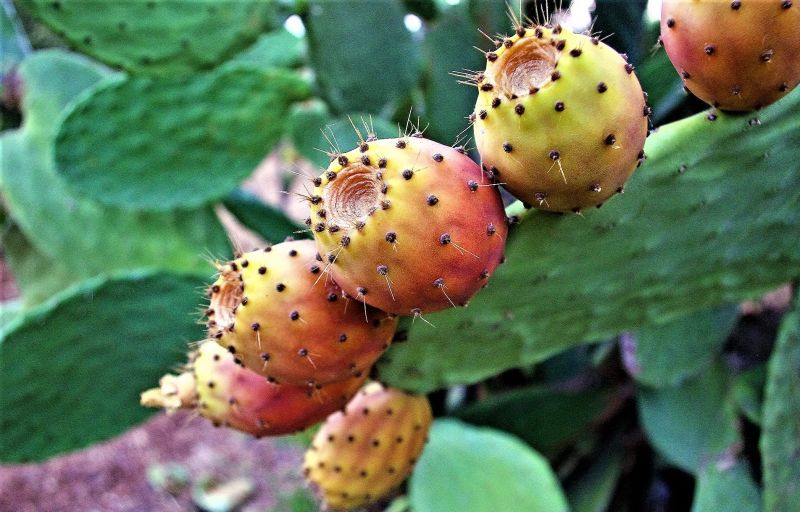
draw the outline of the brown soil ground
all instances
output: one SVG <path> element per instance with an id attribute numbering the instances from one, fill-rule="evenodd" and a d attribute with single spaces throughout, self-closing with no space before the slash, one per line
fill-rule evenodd
<path id="1" fill-rule="evenodd" d="M 8 465 L 0 467 L 0 512 L 79 511 L 127 512 L 138 511 L 187 511 L 198 510 L 192 499 L 192 487 L 208 480 L 224 483 L 243 478 L 254 484 L 254 492 L 235 509 L 245 512 L 266 511 L 291 511 L 287 499 L 304 486 L 300 471 L 303 449 L 299 444 L 273 439 L 258 440 L 231 430 L 214 427 L 202 418 L 194 418 L 186 412 L 172 415 L 160 414 L 145 424 L 113 440 L 83 451 L 55 458 L 42 464 Z M 173 464 L 185 470 L 189 481 L 187 485 L 178 487 L 172 491 L 149 482 L 148 472 L 159 466 Z"/>

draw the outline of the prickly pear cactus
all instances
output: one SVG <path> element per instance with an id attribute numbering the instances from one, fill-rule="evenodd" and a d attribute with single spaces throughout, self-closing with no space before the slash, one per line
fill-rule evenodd
<path id="1" fill-rule="evenodd" d="M 416 396 L 372 382 L 356 395 L 343 410 L 332 414 L 320 429 L 305 456 L 304 472 L 308 480 L 318 488 L 326 505 L 335 510 L 347 510 L 366 505 L 383 497 L 399 486 L 409 475 L 425 444 L 432 419 L 430 404 L 425 396 Z"/>
<path id="2" fill-rule="evenodd" d="M 8 302 L 5 274 L 0 284 L 0 390 L 0 421 L 0 462 L 33 462 L 110 438 L 148 416 L 137 395 L 182 359 L 188 340 L 205 339 L 195 362 L 144 395 L 144 402 L 263 436 L 290 433 L 332 415 L 305 460 L 308 478 L 331 508 L 428 512 L 637 510 L 692 503 L 693 512 L 744 511 L 785 512 L 797 497 L 797 312 L 774 344 L 767 328 L 752 341 L 749 323 L 767 303 L 740 305 L 800 276 L 800 115 L 800 89 L 787 77 L 784 97 L 754 113 L 735 115 L 683 93 L 683 80 L 657 42 L 658 24 L 646 10 L 647 0 L 575 2 L 565 11 L 560 0 L 427 2 L 412 0 L 351 1 L 198 1 L 16 0 L 34 54 L 18 53 L 4 30 L 0 108 L 0 273 L 7 262 L 22 297 Z M 775 16 L 738 25 L 717 41 L 713 26 L 689 44 L 696 63 L 710 66 L 720 87 L 744 97 L 718 65 L 755 35 L 761 53 L 741 59 L 741 75 L 755 74 L 773 93 L 784 86 L 763 74 L 796 67 L 782 59 L 796 51 L 797 0 L 723 0 L 718 26 L 771 10 Z M 48 509 L 54 502 L 48 494 L 24 504 L 13 479 L 0 479 L 0 509 Z M 341 411 L 368 374 L 407 392 L 430 393 L 431 401 L 376 387 Z M 294 233 L 309 239 L 300 251 L 250 252 Z M 209 326 L 195 322 L 203 286 L 210 287 Z M 688 22 L 675 13 L 669 30 L 677 42 Z M 556 215 L 524 206 L 567 212 L 591 207 L 586 215 Z M 419 455 L 432 408 L 439 417 Z M 687 87 L 702 74 L 685 64 Z M 664 2 L 682 10 L 706 1 Z M 509 14 L 514 24 L 512 37 L 486 35 L 507 30 Z M 662 470 L 682 472 L 678 489 Z M 789 29 L 788 49 L 772 39 Z M 237 257 L 214 270 L 233 246 Z M 478 53 L 484 36 L 498 44 Z M 667 489 L 666 493 L 627 492 L 631 489 Z M 403 420 L 401 403 L 416 411 Z M 503 184 L 523 199 L 514 203 Z"/>
<path id="3" fill-rule="evenodd" d="M 629 176 L 644 159 L 643 147 L 648 128 L 649 109 L 633 68 L 621 55 L 595 37 L 573 33 L 563 27 L 535 25 L 527 28 L 518 26 L 514 35 L 499 41 L 497 49 L 486 53 L 486 70 L 472 77 L 479 90 L 475 111 L 470 117 L 474 124 L 475 141 L 485 169 L 519 199 L 538 209 L 563 212 L 601 206 L 613 194 L 621 192 Z"/>
<path id="4" fill-rule="evenodd" d="M 350 152 L 336 155 L 325 173 L 313 182 L 316 186 L 310 199 L 311 216 L 307 223 L 313 231 L 326 270 L 350 296 L 391 313 L 418 315 L 447 308 L 466 305 L 471 296 L 484 285 L 502 259 L 507 231 L 506 219 L 498 190 L 463 151 L 416 136 L 394 139 L 366 140 Z"/>
<path id="5" fill-rule="evenodd" d="M 264 249 L 246 253 L 219 267 L 219 277 L 209 289 L 210 303 L 207 311 L 209 336 L 236 356 L 244 365 L 272 382 L 299 385 L 323 384 L 365 374 L 390 344 L 397 325 L 397 318 L 344 297 L 340 288 L 322 273 L 323 263 L 317 260 L 315 244 L 310 240 L 285 242 Z"/>
<path id="6" fill-rule="evenodd" d="M 661 16 L 661 38 L 667 54 L 683 80 L 685 87 L 702 100 L 723 110 L 740 111 L 754 110 L 773 103 L 787 94 L 800 82 L 800 42 L 797 36 L 800 31 L 800 8 L 790 0 L 734 1 L 708 0 L 688 2 L 684 0 L 663 0 Z"/>
<path id="7" fill-rule="evenodd" d="M 223 425 L 258 437 L 282 435 L 302 430 L 320 421 L 332 412 L 344 406 L 365 380 L 367 376 L 350 378 L 327 385 L 304 385 L 300 386 L 272 384 L 256 373 L 241 367 L 232 355 L 212 341 L 202 343 L 192 358 L 189 370 L 176 376 L 170 375 L 161 378 L 160 387 L 143 392 L 141 399 L 143 405 L 151 407 L 161 407 L 171 410 L 186 408 L 195 410 L 218 426 Z"/>

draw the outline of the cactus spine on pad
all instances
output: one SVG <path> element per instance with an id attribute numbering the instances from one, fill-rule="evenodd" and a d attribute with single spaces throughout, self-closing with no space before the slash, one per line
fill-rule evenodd
<path id="1" fill-rule="evenodd" d="M 315 244 L 310 240 L 285 242 L 267 248 L 247 253 L 221 266 L 219 278 L 209 289 L 210 306 L 207 311 L 210 336 L 236 356 L 246 367 L 274 382 L 301 385 L 323 384 L 365 374 L 390 344 L 397 325 L 397 318 L 345 297 L 339 287 L 322 273 L 323 263 L 318 259 Z"/>
<path id="2" fill-rule="evenodd" d="M 507 231 L 506 219 L 499 191 L 463 151 L 416 136 L 394 139 L 368 140 L 352 151 L 336 156 L 324 174 L 315 180 L 315 188 L 310 199 L 311 215 L 307 222 L 314 234 L 325 268 L 348 295 L 391 313 L 407 315 L 416 315 L 466 304 L 472 295 L 483 286 L 502 259 Z"/>
<path id="3" fill-rule="evenodd" d="M 410 474 L 425 444 L 432 420 L 431 407 L 425 395 L 412 395 L 374 382 L 369 384 L 348 403 L 345 409 L 330 415 L 318 432 L 305 456 L 304 471 L 306 478 L 318 488 L 325 504 L 332 509 L 351 509 L 369 504 L 385 496 L 400 485 Z"/>
<path id="4" fill-rule="evenodd" d="M 354 377 L 326 385 L 310 385 L 300 386 L 271 384 L 258 374 L 240 366 L 232 355 L 212 341 L 206 341 L 201 344 L 186 371 L 177 376 L 167 375 L 161 379 L 159 388 L 148 390 L 142 393 L 141 401 L 143 405 L 151 407 L 163 407 L 169 411 L 179 409 L 196 409 L 199 414 L 209 419 L 217 426 L 225 426 L 258 436 L 276 436 L 300 431 L 322 420 L 334 411 L 344 406 L 365 380 L 366 376 Z"/>
<path id="5" fill-rule="evenodd" d="M 760 108 L 781 99 L 800 82 L 800 38 L 800 7 L 788 0 L 741 1 L 704 0 L 689 2 L 682 0 L 663 0 L 661 16 L 661 37 L 665 50 L 688 90 L 704 101 L 723 110 L 746 111 Z"/>
<path id="6" fill-rule="evenodd" d="M 632 66 L 624 57 L 594 37 L 573 33 L 559 26 L 519 26 L 514 35 L 503 40 L 495 50 L 486 53 L 487 62 L 485 71 L 472 77 L 479 90 L 478 99 L 472 116 L 476 143 L 484 168 L 524 203 L 540 209 L 562 212 L 597 206 L 622 189 L 627 179 L 644 157 L 642 150 L 647 133 L 650 110 Z"/>

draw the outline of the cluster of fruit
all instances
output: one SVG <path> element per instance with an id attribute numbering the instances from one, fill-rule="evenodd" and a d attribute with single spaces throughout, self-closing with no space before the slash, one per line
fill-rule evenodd
<path id="1" fill-rule="evenodd" d="M 433 417 L 427 399 L 366 381 L 373 364 L 391 344 L 400 314 L 417 317 L 450 307 L 465 306 L 502 262 L 508 227 L 498 184 L 533 208 L 559 212 L 580 212 L 622 192 L 627 178 L 643 162 L 650 110 L 631 63 L 597 38 L 549 25 L 516 26 L 514 35 L 496 40 L 496 48 L 486 53 L 486 70 L 468 77 L 478 88 L 478 102 L 470 117 L 482 165 L 475 164 L 464 151 L 426 139 L 418 131 L 396 139 L 365 138 L 350 152 L 333 154 L 329 168 L 313 181 L 306 224 L 316 240 L 289 241 L 242 255 L 218 268 L 220 276 L 209 289 L 208 339 L 196 349 L 184 374 L 164 376 L 159 388 L 143 393 L 143 404 L 171 409 L 193 408 L 212 421 L 259 436 L 298 432 L 328 417 L 305 457 L 304 472 L 331 508 L 351 508 L 370 503 L 403 483 L 421 452 Z M 731 17 L 719 13 L 721 2 L 664 1 L 663 43 L 690 90 L 719 108 L 737 110 L 760 107 L 782 96 L 798 83 L 798 59 L 784 47 L 797 33 L 798 17 L 789 0 L 744 5 L 738 0 L 725 7 Z M 741 41 L 764 18 L 773 28 L 747 47 Z M 702 28 L 701 21 L 717 23 L 724 31 Z M 757 46 L 755 61 L 745 53 Z"/>

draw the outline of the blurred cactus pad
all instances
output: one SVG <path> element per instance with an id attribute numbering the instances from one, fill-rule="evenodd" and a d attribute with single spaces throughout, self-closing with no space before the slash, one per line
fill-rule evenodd
<path id="1" fill-rule="evenodd" d="M 395 341 L 372 372 L 389 386 L 430 396 L 436 418 L 418 469 L 387 511 L 575 510 L 800 511 L 800 303 L 785 298 L 778 306 L 739 307 L 800 278 L 800 88 L 759 111 L 735 114 L 714 110 L 682 90 L 681 79 L 658 44 L 658 10 L 643 0 L 596 0 L 591 12 L 565 1 L 433 0 L 0 0 L 0 206 L 3 285 L 0 317 L 0 463 L 36 462 L 109 439 L 144 421 L 151 412 L 138 405 L 138 394 L 185 361 L 189 345 L 202 339 L 203 288 L 215 280 L 214 262 L 290 237 L 305 238 L 306 197 L 333 154 L 348 152 L 370 134 L 385 139 L 417 131 L 445 145 L 464 146 L 476 162 L 469 121 L 478 91 L 452 74 L 482 70 L 496 34 L 513 33 L 512 16 L 543 20 L 550 16 L 597 34 L 630 60 L 653 111 L 643 161 L 621 193 L 597 209 L 561 215 L 529 209 L 505 195 L 510 227 L 504 262 L 468 306 L 401 320 Z M 767 308 L 778 312 L 769 328 L 752 330 Z"/>

